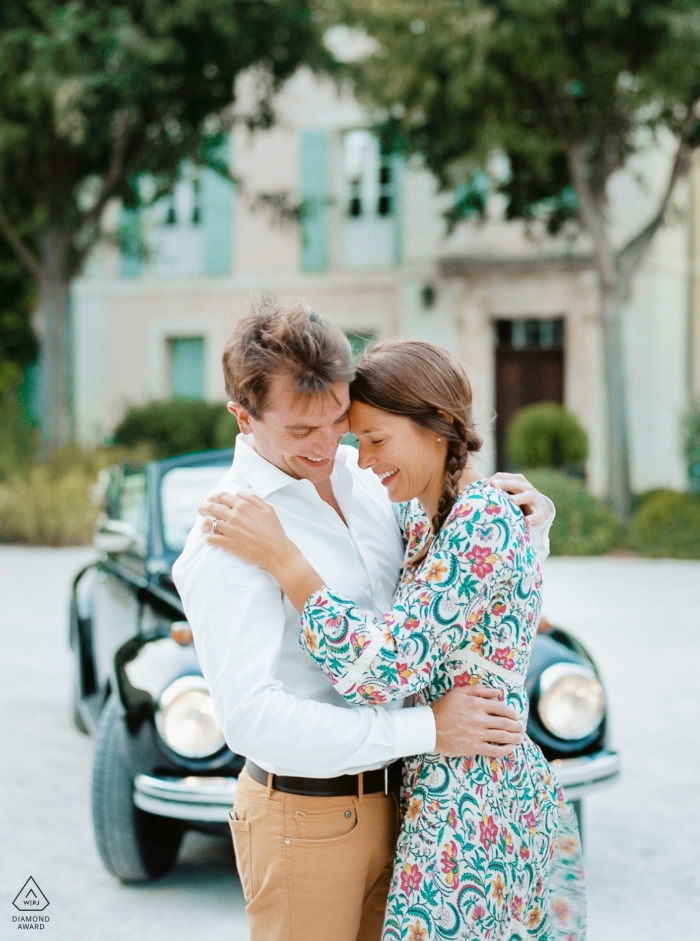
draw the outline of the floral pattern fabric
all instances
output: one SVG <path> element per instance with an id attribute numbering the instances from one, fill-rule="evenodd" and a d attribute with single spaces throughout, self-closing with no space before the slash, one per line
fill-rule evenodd
<path id="1" fill-rule="evenodd" d="M 433 753 L 406 758 L 402 793 L 403 817 L 382 941 L 452 939 L 463 941 L 581 941 L 585 936 L 586 911 L 580 839 L 574 815 L 539 748 L 528 738 L 507 758 L 449 758 Z M 523 517 L 503 492 L 478 481 L 463 490 L 418 571 L 405 570 L 396 592 L 393 610 L 378 620 L 326 586 L 308 600 L 302 614 L 302 644 L 350 703 L 380 703 L 416 694 L 419 703 L 429 704 L 454 686 L 479 683 L 495 688 L 525 722 L 529 707 L 524 681 L 541 608 L 541 575 Z M 418 502 L 402 505 L 401 518 L 409 558 L 427 537 L 429 524 Z"/>

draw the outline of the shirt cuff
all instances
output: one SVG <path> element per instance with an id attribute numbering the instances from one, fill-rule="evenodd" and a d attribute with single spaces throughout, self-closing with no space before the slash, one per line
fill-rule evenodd
<path id="1" fill-rule="evenodd" d="M 551 499 L 542 493 L 541 495 L 547 503 L 549 508 L 549 514 L 545 522 L 540 526 L 534 527 L 530 526 L 530 539 L 533 546 L 537 552 L 541 563 L 547 559 L 550 553 L 550 545 L 549 536 L 550 530 L 555 518 L 556 512 L 555 506 Z"/>
<path id="2" fill-rule="evenodd" d="M 390 714 L 394 717 L 396 737 L 396 758 L 428 753 L 434 753 L 436 745 L 436 726 L 433 711 L 429 706 L 416 706 L 407 708 L 392 710 Z"/>

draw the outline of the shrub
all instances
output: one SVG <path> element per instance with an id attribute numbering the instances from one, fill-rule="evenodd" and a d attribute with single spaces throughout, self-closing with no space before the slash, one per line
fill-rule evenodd
<path id="1" fill-rule="evenodd" d="M 700 398 L 690 407 L 683 420 L 683 451 L 688 471 L 688 477 L 691 489 L 700 496 Z"/>
<path id="2" fill-rule="evenodd" d="M 560 471 L 535 469 L 523 472 L 535 486 L 554 501 L 557 515 L 551 531 L 550 541 L 552 555 L 596 555 L 605 553 L 616 545 L 619 535 L 619 526 L 612 512 L 586 490 L 582 482 Z"/>
<path id="3" fill-rule="evenodd" d="M 11 473 L 0 484 L 0 542 L 34 545 L 83 545 L 91 542 L 98 509 L 90 502 L 90 493 L 97 480 L 100 469 L 128 458 L 139 460 L 148 456 L 143 452 L 127 452 L 123 450 L 104 448 L 89 451 L 73 445 L 53 453 L 49 461 L 24 467 Z"/>
<path id="4" fill-rule="evenodd" d="M 650 493 L 641 501 L 640 507 L 629 525 L 625 540 L 628 548 L 645 556 L 696 559 L 700 558 L 700 497 L 687 493 L 681 493 L 670 490 L 658 490 Z"/>
<path id="5" fill-rule="evenodd" d="M 153 457 L 157 459 L 188 453 L 233 446 L 238 429 L 235 417 L 229 414 L 225 405 L 199 401 L 172 400 L 168 401 L 154 401 L 144 406 L 130 408 L 114 432 L 114 444 L 127 447 L 146 444 L 150 449 Z"/>
<path id="6" fill-rule="evenodd" d="M 5 479 L 22 468 L 32 462 L 38 449 L 38 436 L 35 428 L 26 426 L 22 419 L 16 395 L 11 392 L 0 396 L 0 480 Z"/>
<path id="7" fill-rule="evenodd" d="M 576 417 L 560 405 L 550 402 L 544 402 L 524 407 L 514 416 L 506 431 L 506 458 L 513 467 L 550 467 L 559 468 L 581 466 L 588 456 L 588 436 Z"/>

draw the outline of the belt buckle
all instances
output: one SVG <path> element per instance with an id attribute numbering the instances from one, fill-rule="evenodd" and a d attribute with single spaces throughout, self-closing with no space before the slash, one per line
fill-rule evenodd
<path id="1" fill-rule="evenodd" d="M 384 792 L 385 796 L 389 796 L 389 770 L 388 766 L 384 766 Z"/>

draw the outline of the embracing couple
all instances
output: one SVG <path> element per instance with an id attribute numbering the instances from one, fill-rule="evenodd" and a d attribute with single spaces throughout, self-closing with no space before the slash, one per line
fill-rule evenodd
<path id="1" fill-rule="evenodd" d="M 541 563 L 554 507 L 519 475 L 482 479 L 470 457 L 482 444 L 474 429 L 469 382 L 459 362 L 443 348 L 409 339 L 376 343 L 353 367 L 349 343 L 338 329 L 299 300 L 279 304 L 263 296 L 237 326 L 223 354 L 226 388 L 240 427 L 232 466 L 204 507 L 173 572 L 220 725 L 231 749 L 247 756 L 230 817 L 237 862 L 246 902 L 251 941 L 518 941 L 528 939 L 580 941 L 585 935 L 585 892 L 577 822 L 541 752 L 524 733 L 528 704 L 524 683 L 541 607 Z M 350 429 L 359 441 L 359 450 L 339 443 Z"/>

